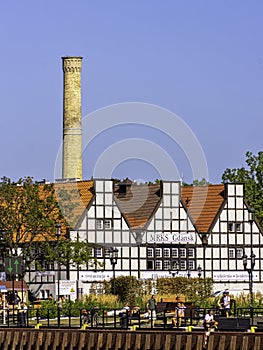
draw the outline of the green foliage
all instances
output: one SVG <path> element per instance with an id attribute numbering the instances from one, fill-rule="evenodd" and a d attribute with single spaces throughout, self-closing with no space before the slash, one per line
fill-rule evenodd
<path id="1" fill-rule="evenodd" d="M 54 189 L 52 185 L 45 185 L 40 188 L 39 184 L 33 182 L 30 176 L 13 183 L 9 178 L 3 177 L 0 183 L 0 227 L 2 234 L 5 233 L 4 242 L 7 248 L 15 255 L 17 255 L 19 246 L 26 243 L 29 248 L 36 239 L 46 242 L 51 239 L 55 239 L 55 223 L 63 223 L 63 219 L 54 196 Z"/>
<path id="2" fill-rule="evenodd" d="M 257 155 L 253 155 L 252 152 L 246 152 L 246 161 L 247 167 L 235 168 L 231 169 L 227 168 L 223 174 L 222 177 L 223 182 L 231 182 L 229 183 L 241 182 L 245 184 L 245 198 L 249 204 L 255 211 L 256 216 L 259 222 L 262 227 L 263 221 L 263 159 L 263 151 L 259 151 Z"/>
<path id="3" fill-rule="evenodd" d="M 142 282 L 136 279 L 136 277 L 132 276 L 120 276 L 115 279 L 115 286 L 116 292 L 118 296 L 119 301 L 123 303 L 127 303 L 130 305 L 135 305 L 137 302 L 137 297 L 139 293 L 140 289 L 142 285 Z M 114 282 L 112 278 L 109 283 L 109 285 L 105 284 L 106 290 L 106 292 L 110 293 L 109 292 L 113 293 L 114 286 Z"/>
<path id="4" fill-rule="evenodd" d="M 200 179 L 202 180 L 193 180 L 193 183 L 192 184 L 184 183 L 183 182 L 183 186 L 208 186 L 210 183 L 204 178 Z"/>
<path id="5" fill-rule="evenodd" d="M 180 295 L 184 295 L 188 301 L 190 301 L 197 305 L 199 305 L 207 298 L 212 295 L 213 282 L 212 279 L 208 278 L 205 279 L 180 277 L 174 277 L 172 278 L 157 278 L 157 284 L 158 294 L 167 294 L 176 296 Z"/>
<path id="6" fill-rule="evenodd" d="M 43 270 L 43 261 L 56 262 L 66 265 L 71 261 L 74 265 L 89 264 L 91 261 L 89 245 L 88 242 L 70 241 L 64 232 L 59 240 L 56 235 L 56 224 L 60 224 L 63 228 L 67 227 L 61 208 L 67 213 L 67 218 L 74 207 L 72 196 L 76 194 L 76 190 L 55 192 L 54 184 L 42 184 L 34 183 L 31 177 L 22 178 L 15 182 L 4 176 L 0 182 L 0 228 L 2 241 L 8 254 L 17 255 L 22 251 L 21 255 L 28 257 L 31 263 L 35 262 L 37 270 Z M 64 205 L 59 207 L 56 194 L 59 200 L 64 199 Z"/>

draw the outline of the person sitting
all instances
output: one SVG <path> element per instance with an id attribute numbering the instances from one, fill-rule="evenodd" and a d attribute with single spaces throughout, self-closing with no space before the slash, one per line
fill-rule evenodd
<path id="1" fill-rule="evenodd" d="M 172 318 L 172 323 L 174 327 L 180 327 L 182 322 L 182 320 L 185 316 L 185 310 L 186 308 L 183 303 L 177 303 L 177 305 L 175 309 L 175 317 Z"/>
<path id="2" fill-rule="evenodd" d="M 214 318 L 214 314 L 213 310 L 209 310 L 207 314 L 205 315 L 203 324 L 206 331 L 208 331 L 212 329 L 217 329 L 218 323 Z"/>
<path id="3" fill-rule="evenodd" d="M 82 324 L 89 324 L 91 321 L 90 314 L 88 310 L 87 309 L 83 309 L 81 313 L 81 316 Z"/>
<path id="4" fill-rule="evenodd" d="M 131 319 L 135 320 L 139 320 L 140 316 L 140 309 L 139 305 L 137 305 L 132 309 L 131 314 Z"/>

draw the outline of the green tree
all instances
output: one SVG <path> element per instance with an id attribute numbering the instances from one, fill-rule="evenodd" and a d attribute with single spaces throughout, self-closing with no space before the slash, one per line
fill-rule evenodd
<path id="1" fill-rule="evenodd" d="M 237 182 L 241 182 L 245 184 L 245 198 L 250 206 L 255 210 L 256 216 L 259 222 L 262 227 L 263 221 L 263 151 L 259 151 L 257 155 L 253 155 L 252 152 L 246 152 L 246 161 L 247 167 L 235 168 L 231 169 L 227 168 L 222 176 L 222 180 L 224 183 L 228 182 L 233 183 Z"/>
<path id="2" fill-rule="evenodd" d="M 70 261 L 78 265 L 90 262 L 89 246 L 87 242 L 70 241 L 67 234 L 69 226 L 65 220 L 61 211 L 53 184 L 41 184 L 34 182 L 31 177 L 22 178 L 15 182 L 4 176 L 0 182 L 0 237 L 2 245 L 10 255 L 17 255 L 29 256 L 31 262 L 35 261 L 40 263 L 38 268 L 41 268 L 41 260 L 56 261 L 66 264 Z M 70 193 L 68 193 L 68 197 L 63 207 L 67 210 L 72 210 L 72 203 L 70 199 Z M 61 231 L 61 236 L 59 240 L 56 234 L 56 225 L 59 224 Z M 68 201 L 69 207 L 67 205 Z"/>

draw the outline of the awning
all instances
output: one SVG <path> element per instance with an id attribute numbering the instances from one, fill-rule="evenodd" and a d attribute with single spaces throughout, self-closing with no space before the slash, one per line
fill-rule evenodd
<path id="1" fill-rule="evenodd" d="M 5 291 L 13 291 L 11 290 L 18 291 L 27 291 L 29 289 L 28 286 L 25 281 L 1 281 L 0 288 L 1 292 L 4 292 L 4 287 L 5 289 Z"/>

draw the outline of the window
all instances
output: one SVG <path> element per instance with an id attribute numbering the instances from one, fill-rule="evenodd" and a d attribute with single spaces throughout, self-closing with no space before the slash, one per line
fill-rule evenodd
<path id="1" fill-rule="evenodd" d="M 104 220 L 104 228 L 107 229 L 111 229 L 112 227 L 112 221 L 108 219 Z"/>
<path id="2" fill-rule="evenodd" d="M 155 266 L 156 270 L 162 270 L 162 261 L 160 260 L 156 260 L 155 262 Z"/>
<path id="3" fill-rule="evenodd" d="M 194 248 L 189 248 L 188 251 L 188 257 L 193 258 L 195 257 L 195 252 Z"/>
<path id="4" fill-rule="evenodd" d="M 234 223 L 233 222 L 229 222 L 228 225 L 228 232 L 233 232 L 234 230 Z"/>
<path id="5" fill-rule="evenodd" d="M 102 229 L 103 227 L 103 220 L 101 219 L 96 219 L 96 228 L 98 229 Z"/>
<path id="6" fill-rule="evenodd" d="M 96 257 L 102 257 L 102 248 L 96 248 Z"/>
<path id="7" fill-rule="evenodd" d="M 179 270 L 179 262 L 174 260 L 172 262 L 172 270 Z"/>
<path id="8" fill-rule="evenodd" d="M 235 225 L 235 228 L 237 232 L 241 232 L 242 230 L 242 223 L 238 223 L 238 221 Z"/>
<path id="9" fill-rule="evenodd" d="M 105 257 L 109 257 L 110 248 L 109 250 L 109 248 L 105 248 L 104 251 L 104 253 Z"/>
<path id="10" fill-rule="evenodd" d="M 154 267 L 153 260 L 148 260 L 147 263 L 147 269 L 149 270 L 153 270 L 153 265 Z"/>
<path id="11" fill-rule="evenodd" d="M 236 257 L 239 258 L 243 258 L 243 253 L 244 255 L 243 250 L 243 248 L 237 248 L 236 251 Z"/>
<path id="12" fill-rule="evenodd" d="M 153 248 L 147 248 L 147 257 L 153 257 L 154 256 L 153 253 Z"/>
<path id="13" fill-rule="evenodd" d="M 168 248 L 164 248 L 163 251 L 163 257 L 165 258 L 169 258 L 170 256 L 170 249 Z"/>
<path id="14" fill-rule="evenodd" d="M 193 260 L 189 260 L 188 263 L 188 269 L 191 270 L 195 270 L 195 261 Z"/>
<path id="15" fill-rule="evenodd" d="M 172 248 L 172 258 L 178 258 L 178 248 Z"/>
<path id="16" fill-rule="evenodd" d="M 235 258 L 235 249 L 233 248 L 229 248 L 228 252 L 229 258 Z"/>
<path id="17" fill-rule="evenodd" d="M 171 264 L 169 260 L 164 260 L 163 265 L 164 270 L 170 270 L 171 266 Z"/>
<path id="18" fill-rule="evenodd" d="M 181 257 L 185 258 L 186 256 L 186 249 L 184 248 L 180 248 L 180 257 Z"/>
<path id="19" fill-rule="evenodd" d="M 89 253 L 92 258 L 94 255 L 94 249 L 93 248 L 89 248 Z"/>
<path id="20" fill-rule="evenodd" d="M 157 258 L 162 257 L 162 252 L 161 248 L 156 248 L 155 251 L 155 255 Z"/>
<path id="21" fill-rule="evenodd" d="M 112 220 L 110 219 L 104 219 L 106 220 L 100 219 L 96 219 L 96 229 L 100 229 L 99 230 L 104 228 L 105 229 L 111 229 L 113 225 L 112 224 Z"/>
<path id="22" fill-rule="evenodd" d="M 181 260 L 180 263 L 180 269 L 182 270 L 186 270 L 186 261 L 185 260 Z"/>

